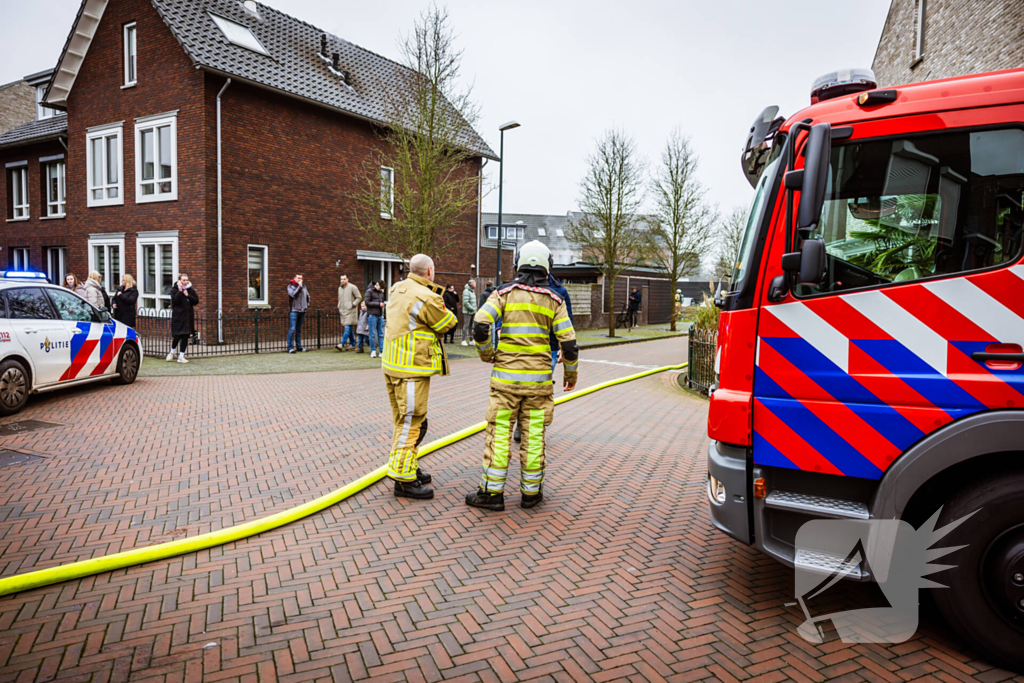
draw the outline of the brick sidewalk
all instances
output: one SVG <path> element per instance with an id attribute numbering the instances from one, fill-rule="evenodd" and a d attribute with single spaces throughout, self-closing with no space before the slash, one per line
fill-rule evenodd
<path id="1" fill-rule="evenodd" d="M 1011 676 L 963 654 L 936 618 L 928 618 L 914 641 L 890 647 L 807 644 L 795 634 L 803 615 L 791 606 L 793 573 L 711 529 L 704 498 L 705 404 L 680 394 L 669 373 L 614 387 L 559 407 L 550 434 L 545 503 L 530 511 L 521 510 L 514 493 L 504 514 L 465 508 L 461 498 L 476 485 L 483 437 L 475 436 L 424 459 L 439 493 L 428 502 L 397 500 L 382 483 L 312 518 L 242 542 L 0 599 L 0 680 L 382 680 L 782 680 L 906 680 L 931 674 L 935 680 L 1003 680 Z M 40 419 L 68 426 L 0 438 L 0 447 L 47 455 L 42 461 L 0 469 L 0 574 L 5 575 L 207 531 L 284 509 L 327 492 L 383 462 L 388 416 L 377 370 L 292 375 L 142 379 L 131 387 L 70 391 L 36 399 L 18 419 Z M 454 376 L 432 385 L 430 440 L 482 419 L 488 366 L 467 360 L 454 363 Z M 637 372 L 631 365 L 662 365 L 685 360 L 685 340 L 676 339 L 590 351 L 581 365 L 582 386 Z M 843 584 L 834 598 L 840 610 L 864 601 L 864 586 Z"/>

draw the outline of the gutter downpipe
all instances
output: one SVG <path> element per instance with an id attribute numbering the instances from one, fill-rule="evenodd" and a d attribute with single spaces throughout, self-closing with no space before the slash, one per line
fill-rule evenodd
<path id="1" fill-rule="evenodd" d="M 478 279 L 480 270 L 479 266 L 480 262 L 480 246 L 482 230 L 482 196 L 484 169 L 489 159 L 483 158 L 482 161 L 478 178 L 478 209 L 476 239 L 476 251 L 475 272 L 472 274 L 474 279 Z M 479 282 L 475 284 L 479 287 Z"/>
<path id="2" fill-rule="evenodd" d="M 218 271 L 217 308 L 218 332 L 218 344 L 224 344 L 222 315 L 223 307 L 222 303 L 223 285 L 223 250 L 222 237 L 223 233 L 222 162 L 222 135 L 221 112 L 221 97 L 232 82 L 232 78 L 228 78 L 218 93 L 216 99 L 216 122 L 217 130 L 216 134 L 217 156 L 217 267 Z"/>

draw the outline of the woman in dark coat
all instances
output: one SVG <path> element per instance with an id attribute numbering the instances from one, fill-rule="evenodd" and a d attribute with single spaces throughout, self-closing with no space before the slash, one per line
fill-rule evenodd
<path id="1" fill-rule="evenodd" d="M 171 320 L 172 348 L 166 359 L 168 362 L 176 360 L 180 363 L 187 363 L 188 361 L 185 356 L 189 338 L 195 331 L 194 308 L 199 302 L 199 297 L 186 274 L 182 273 L 177 281 L 171 289 L 171 307 L 172 311 Z"/>
<path id="2" fill-rule="evenodd" d="M 442 297 L 446 308 L 458 317 L 458 310 L 459 297 L 453 285 L 449 285 L 444 292 Z M 455 330 L 459 327 L 457 325 L 445 334 L 443 340 L 448 343 L 454 343 Z"/>
<path id="3" fill-rule="evenodd" d="M 134 278 L 130 274 L 126 274 L 122 277 L 121 284 L 113 298 L 113 316 L 115 320 L 124 324 L 129 327 L 134 328 L 136 324 L 137 301 L 139 295 Z"/>

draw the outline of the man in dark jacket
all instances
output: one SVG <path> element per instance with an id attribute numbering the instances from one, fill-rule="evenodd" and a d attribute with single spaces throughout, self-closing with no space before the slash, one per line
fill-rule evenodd
<path id="1" fill-rule="evenodd" d="M 495 289 L 495 287 L 492 281 L 488 281 L 479 302 L 479 306 L 483 306 L 489 298 L 491 294 Z"/>
<path id="2" fill-rule="evenodd" d="M 168 362 L 176 360 L 180 363 L 187 363 L 188 361 L 185 356 L 189 338 L 195 331 L 194 308 L 199 302 L 199 297 L 187 274 L 182 273 L 171 290 L 171 322 L 172 348 L 166 359 Z"/>
<path id="3" fill-rule="evenodd" d="M 449 285 L 445 290 L 442 296 L 445 306 L 452 314 L 458 317 L 458 312 L 459 296 L 455 289 L 454 285 Z M 445 333 L 443 341 L 447 343 L 454 343 L 454 337 L 457 326 Z"/>
<path id="4" fill-rule="evenodd" d="M 641 306 L 642 300 L 642 295 L 635 286 L 633 287 L 629 296 L 628 305 L 628 325 L 629 329 L 633 329 L 637 327 L 638 312 Z"/>
<path id="5" fill-rule="evenodd" d="M 287 289 L 289 300 L 289 330 L 287 338 L 287 345 L 288 353 L 302 352 L 306 350 L 301 345 L 301 332 L 304 319 L 310 300 L 310 295 L 304 284 L 304 277 L 301 273 L 296 275 L 288 284 Z"/>
<path id="6" fill-rule="evenodd" d="M 383 315 L 385 303 L 383 281 L 372 282 L 365 293 L 364 298 L 368 314 L 368 321 L 371 353 L 370 358 L 376 358 L 383 353 L 384 328 L 383 323 Z"/>

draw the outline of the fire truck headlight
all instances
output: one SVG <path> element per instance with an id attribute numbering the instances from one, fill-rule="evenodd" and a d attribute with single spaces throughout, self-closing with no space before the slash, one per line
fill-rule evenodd
<path id="1" fill-rule="evenodd" d="M 709 474 L 708 477 L 708 495 L 709 499 L 712 503 L 720 505 L 725 503 L 727 495 L 725 486 L 714 477 Z"/>

